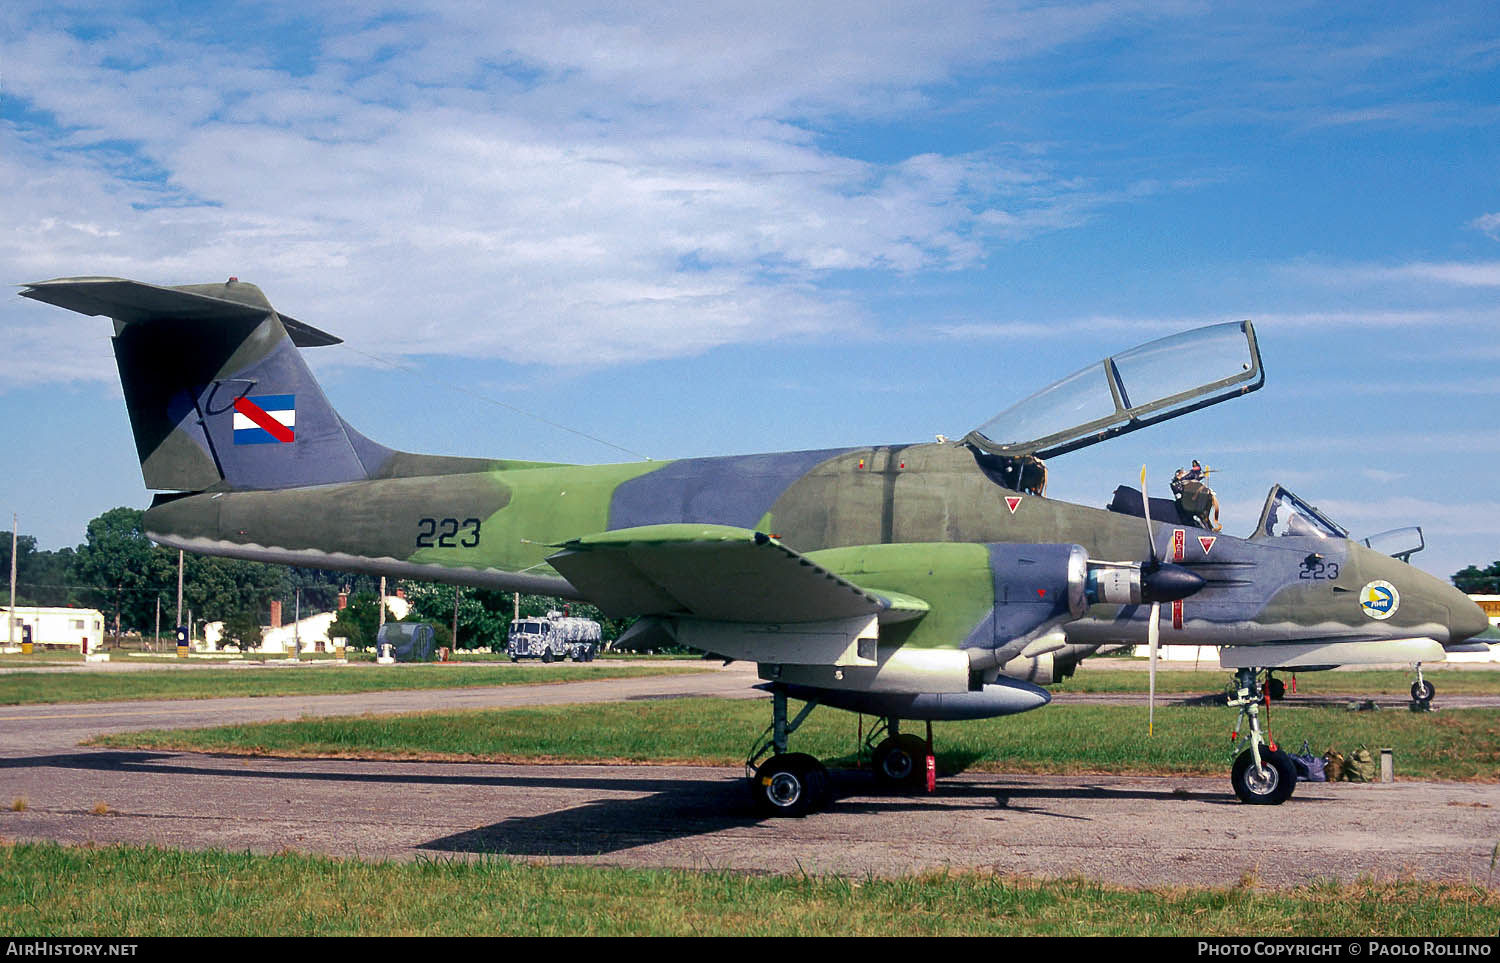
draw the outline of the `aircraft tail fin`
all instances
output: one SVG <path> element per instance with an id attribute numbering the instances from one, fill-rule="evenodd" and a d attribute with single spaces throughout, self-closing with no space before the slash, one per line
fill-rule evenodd
<path id="1" fill-rule="evenodd" d="M 146 487 L 166 491 L 200 491 L 218 486 L 236 490 L 276 489 L 359 480 L 371 477 L 396 453 L 361 436 L 336 414 L 297 348 L 340 343 L 338 338 L 275 311 L 257 286 L 231 278 L 227 283 L 162 287 L 119 278 L 77 277 L 31 283 L 20 294 L 87 315 L 111 317 L 115 322 L 114 349 Z"/>

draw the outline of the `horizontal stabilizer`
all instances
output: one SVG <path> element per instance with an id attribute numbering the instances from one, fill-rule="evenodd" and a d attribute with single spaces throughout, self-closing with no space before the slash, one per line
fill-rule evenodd
<path id="1" fill-rule="evenodd" d="M 867 590 L 819 566 L 765 534 L 729 526 L 671 524 L 615 530 L 570 541 L 547 561 L 610 617 L 651 614 L 689 616 L 707 620 L 754 623 L 816 622 L 858 616 L 878 616 L 882 622 L 918 618 L 928 610 L 926 602 L 911 596 Z"/>
<path id="2" fill-rule="evenodd" d="M 72 277 L 29 283 L 20 295 L 90 316 L 105 316 L 127 324 L 167 319 L 190 321 L 239 320 L 256 321 L 275 310 L 257 286 L 232 279 L 224 284 L 213 284 L 166 287 L 113 277 Z M 341 339 L 276 311 L 295 346 L 302 347 L 324 346 L 341 343 Z"/>

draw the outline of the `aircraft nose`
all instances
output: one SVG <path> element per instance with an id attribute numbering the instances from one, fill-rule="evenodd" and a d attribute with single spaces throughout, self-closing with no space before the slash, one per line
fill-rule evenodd
<path id="1" fill-rule="evenodd" d="M 1477 635 L 1489 628 L 1488 616 L 1479 605 L 1460 593 L 1455 593 L 1461 597 L 1451 600 L 1448 607 L 1450 616 L 1449 625 L 1450 641 L 1455 642 L 1465 640 Z"/>

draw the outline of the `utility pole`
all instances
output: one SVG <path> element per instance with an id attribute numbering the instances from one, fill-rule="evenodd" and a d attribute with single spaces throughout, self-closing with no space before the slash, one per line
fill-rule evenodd
<path id="1" fill-rule="evenodd" d="M 300 654 L 300 585 L 295 589 L 294 604 L 294 650 Z"/>
<path id="2" fill-rule="evenodd" d="M 8 625 L 8 647 L 14 647 L 15 623 L 15 601 L 17 574 L 17 549 L 18 539 L 17 535 L 18 519 L 17 514 L 13 513 L 10 577 L 10 602 L 7 619 Z"/>
<path id="3" fill-rule="evenodd" d="M 183 578 L 184 556 L 183 550 L 179 549 L 179 556 L 177 591 L 176 625 L 180 627 L 184 624 L 182 620 L 183 608 Z"/>
<path id="4" fill-rule="evenodd" d="M 152 649 L 152 651 L 156 651 L 159 647 L 160 635 L 160 616 L 161 602 L 159 593 L 156 598 L 155 633 Z"/>
<path id="5" fill-rule="evenodd" d="M 385 601 L 387 590 L 387 583 L 386 576 L 382 575 L 380 579 L 379 588 L 378 623 L 377 631 L 385 625 Z"/>
<path id="6" fill-rule="evenodd" d="M 455 584 L 454 589 L 455 594 L 454 603 L 452 625 L 452 647 L 456 653 L 458 646 L 459 639 L 458 632 L 458 620 L 459 600 L 461 588 Z"/>

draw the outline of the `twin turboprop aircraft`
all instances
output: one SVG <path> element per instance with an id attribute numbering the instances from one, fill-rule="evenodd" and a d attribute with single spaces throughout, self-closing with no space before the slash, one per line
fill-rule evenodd
<path id="1" fill-rule="evenodd" d="M 1234 671 L 1247 746 L 1232 766 L 1232 785 L 1244 802 L 1280 804 L 1296 786 L 1294 766 L 1262 734 L 1257 707 L 1271 670 L 1436 660 L 1488 626 L 1481 609 L 1456 589 L 1360 542 L 1293 494 L 1273 487 L 1254 534 L 1244 540 L 1196 527 L 1167 500 L 1121 486 L 1108 510 L 1048 500 L 1043 460 L 1254 391 L 1265 381 L 1251 323 L 1214 325 L 1152 342 L 1096 363 L 1038 393 L 957 441 L 590 466 L 408 454 L 369 441 L 333 411 L 298 350 L 339 340 L 273 309 L 258 287 L 244 282 L 166 287 L 115 278 L 83 277 L 31 283 L 21 295 L 115 322 L 114 348 L 146 486 L 159 492 L 144 519 L 148 535 L 161 544 L 207 554 L 539 593 L 594 602 L 611 617 L 639 617 L 627 634 L 638 641 L 669 640 L 729 659 L 754 661 L 772 697 L 773 721 L 748 761 L 755 804 L 768 815 L 803 815 L 828 800 L 828 774 L 818 759 L 789 751 L 789 737 L 815 705 L 875 715 L 872 767 L 881 784 L 912 788 L 925 779 L 932 721 L 986 718 L 1037 709 L 1050 701 L 1043 685 L 1069 676 L 1079 660 L 1106 647 L 1146 643 L 1154 655 L 1157 642 L 1220 645 L 1222 665 Z M 929 740 L 900 732 L 902 722 L 928 722 Z M 789 720 L 789 697 L 807 704 Z"/>

